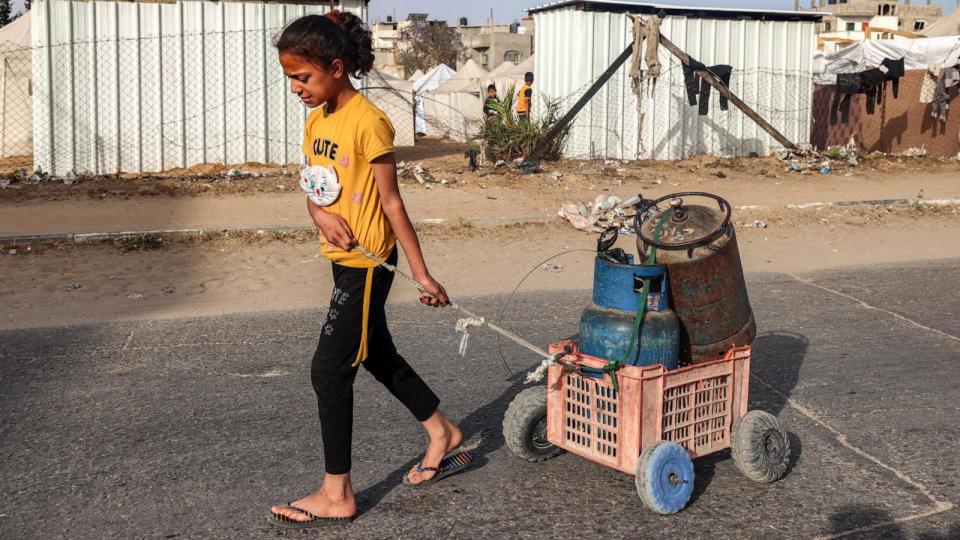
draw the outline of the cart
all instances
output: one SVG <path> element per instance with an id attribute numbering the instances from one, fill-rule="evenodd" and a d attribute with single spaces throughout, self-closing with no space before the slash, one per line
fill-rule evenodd
<path id="1" fill-rule="evenodd" d="M 609 361 L 579 353 L 575 341 L 563 341 L 550 346 L 549 351 L 559 361 L 547 371 L 546 386 L 529 387 L 517 395 L 504 415 L 503 430 L 506 444 L 513 453 L 529 461 L 542 462 L 566 451 L 634 476 L 638 495 L 648 508 L 662 514 L 674 514 L 685 507 L 695 486 L 692 460 L 730 448 L 734 464 L 748 479 L 762 483 L 773 482 L 785 475 L 790 451 L 786 429 L 776 417 L 764 411 L 747 411 L 751 350 L 750 346 L 731 348 L 722 359 L 669 371 L 660 365 L 642 367 L 624 366 L 616 370 L 616 382 L 602 371 Z"/>

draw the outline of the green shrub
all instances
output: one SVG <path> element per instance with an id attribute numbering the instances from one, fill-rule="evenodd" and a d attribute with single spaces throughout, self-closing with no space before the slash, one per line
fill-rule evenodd
<path id="1" fill-rule="evenodd" d="M 490 118 L 486 118 L 476 139 L 485 142 L 487 157 L 491 159 L 510 161 L 520 157 L 528 158 L 536 146 L 543 140 L 545 135 L 556 125 L 560 118 L 558 101 L 548 102 L 545 109 L 534 120 L 518 119 L 513 106 L 515 90 L 512 86 L 506 91 L 504 96 L 490 107 L 499 114 Z M 540 157 L 541 160 L 554 161 L 560 159 L 569 131 L 569 124 L 551 141 Z"/>

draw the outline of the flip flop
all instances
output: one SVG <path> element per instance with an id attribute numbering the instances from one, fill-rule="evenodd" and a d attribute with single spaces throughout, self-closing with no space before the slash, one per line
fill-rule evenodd
<path id="1" fill-rule="evenodd" d="M 344 517 L 320 517 L 296 506 L 291 502 L 284 506 L 287 508 L 292 509 L 305 515 L 311 519 L 304 521 L 298 521 L 281 514 L 271 512 L 271 522 L 276 525 L 283 528 L 298 529 L 305 529 L 332 526 L 349 524 L 354 520 L 356 516 Z"/>
<path id="2" fill-rule="evenodd" d="M 430 471 L 436 473 L 431 478 L 415 484 L 411 483 L 409 479 L 409 472 L 404 475 L 403 479 L 403 483 L 408 486 L 414 488 L 419 488 L 431 485 L 447 477 L 460 473 L 467 469 L 473 460 L 473 456 L 470 451 L 466 451 L 461 448 L 458 448 L 444 455 L 438 467 L 424 467 L 422 461 L 417 465 L 416 472 L 421 473 Z"/>

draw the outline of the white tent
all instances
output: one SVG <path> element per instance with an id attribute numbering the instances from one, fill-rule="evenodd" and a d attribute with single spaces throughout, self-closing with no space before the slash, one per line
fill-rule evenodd
<path id="1" fill-rule="evenodd" d="M 412 83 L 414 83 L 424 76 L 424 72 L 420 69 L 417 69 L 407 80 Z"/>
<path id="2" fill-rule="evenodd" d="M 413 83 L 376 70 L 367 75 L 367 97 L 388 116 L 395 129 L 395 146 L 411 146 L 415 144 L 413 111 L 414 113 Z"/>
<path id="3" fill-rule="evenodd" d="M 32 132 L 33 128 L 31 89 L 32 66 L 31 43 L 31 14 L 28 12 L 0 29 L 0 157 L 30 155 L 33 150 Z"/>
<path id="4" fill-rule="evenodd" d="M 413 92 L 420 93 L 429 92 L 434 90 L 454 76 L 455 71 L 444 64 L 439 64 L 415 81 L 413 85 Z"/>
<path id="5" fill-rule="evenodd" d="M 487 75 L 491 80 L 501 76 L 504 76 L 518 65 L 516 63 L 509 61 L 504 61 Z"/>
<path id="6" fill-rule="evenodd" d="M 949 14 L 936 21 L 920 33 L 928 37 L 933 37 L 956 36 L 960 35 L 960 6 Z"/>
<path id="7" fill-rule="evenodd" d="M 535 72 L 535 55 L 532 55 L 505 74 L 507 77 L 523 79 L 526 72 Z"/>
<path id="8" fill-rule="evenodd" d="M 424 96 L 424 107 L 425 117 L 432 134 L 463 142 L 474 136 L 479 129 L 483 120 L 481 91 L 484 79 L 489 74 L 472 59 L 466 62 L 448 81 Z"/>

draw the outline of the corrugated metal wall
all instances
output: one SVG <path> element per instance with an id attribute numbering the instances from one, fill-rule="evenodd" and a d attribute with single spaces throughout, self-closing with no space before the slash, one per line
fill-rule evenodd
<path id="1" fill-rule="evenodd" d="M 625 65 L 578 116 L 565 151 L 570 158 L 604 157 L 622 159 L 680 159 L 699 154 L 734 156 L 757 153 L 765 156 L 781 146 L 731 104 L 729 111 L 720 111 L 717 92 L 711 92 L 709 114 L 700 117 L 697 106 L 688 105 L 680 62 L 661 46 L 659 55 L 663 68 L 662 76 L 642 93 L 639 105 L 627 77 L 629 66 Z M 730 88 L 796 144 L 808 144 L 813 86 L 811 70 L 815 38 L 815 23 L 690 18 L 671 16 L 663 21 L 661 31 L 678 46 L 707 65 L 727 64 L 735 67 Z M 631 24 L 624 14 L 580 11 L 569 7 L 535 13 L 537 87 L 542 112 L 547 100 L 559 101 L 561 111 L 567 110 L 632 41 Z M 638 119 L 642 117 L 642 136 L 638 142 Z"/>
<path id="2" fill-rule="evenodd" d="M 287 22 L 305 14 L 326 12 L 326 6 L 312 5 L 188 1 L 172 3 L 98 2 L 59 0 L 36 0 L 32 3 L 34 162 L 45 170 L 59 176 L 69 171 L 100 174 L 165 170 L 205 163 L 298 163 L 306 108 L 288 89 L 271 42 Z M 366 19 L 365 0 L 341 0 L 341 6 Z"/>

